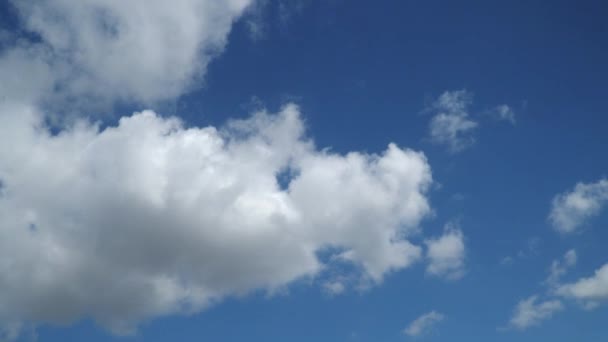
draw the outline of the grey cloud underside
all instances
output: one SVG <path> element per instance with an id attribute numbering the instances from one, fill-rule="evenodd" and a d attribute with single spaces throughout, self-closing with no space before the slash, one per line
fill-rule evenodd
<path id="1" fill-rule="evenodd" d="M 214 1 L 210 0 L 178 0 L 169 2 L 160 0 L 110 1 L 94 0 L 72 1 L 66 0 L 48 1 L 34 0 L 30 1 L 12 1 L 20 14 L 26 30 L 33 32 L 40 37 L 40 41 L 28 43 L 21 39 L 7 54 L 13 68 L 0 68 L 0 74 L 13 80 L 4 87 L 0 85 L 3 93 L 15 93 L 14 86 L 18 84 L 23 88 L 15 95 L 21 96 L 32 93 L 48 102 L 57 103 L 62 106 L 82 101 L 81 108 L 88 106 L 94 101 L 110 104 L 120 100 L 150 103 L 161 100 L 173 99 L 189 89 L 201 80 L 210 61 L 223 50 L 232 24 L 253 1 L 247 0 Z M 36 83 L 20 80 L 20 75 L 35 79 Z M 31 89 L 31 84 L 38 84 L 38 89 Z M 42 91 L 53 88 L 52 92 Z"/>
<path id="2" fill-rule="evenodd" d="M 332 264 L 322 264 L 316 252 L 327 247 L 337 247 L 337 259 L 360 266 L 364 276 L 379 282 L 387 272 L 407 267 L 421 257 L 421 248 L 410 243 L 406 238 L 430 210 L 425 193 L 432 181 L 430 168 L 423 154 L 391 145 L 380 156 L 354 152 L 342 155 L 317 150 L 305 135 L 297 106 L 289 105 L 276 115 L 259 112 L 247 120 L 231 122 L 226 128 L 185 128 L 176 118 L 164 119 L 149 111 L 122 118 L 117 126 L 101 130 L 83 121 L 55 136 L 46 130 L 36 109 L 24 105 L 4 105 L 0 109 L 0 135 L 12 143 L 0 146 L 0 176 L 4 185 L 0 208 L 0 319 L 63 323 L 90 316 L 116 333 L 128 333 L 140 320 L 169 313 L 198 311 L 219 298 L 258 289 L 275 289 L 303 277 L 314 277 Z M 275 176 L 287 167 L 297 170 L 287 189 L 281 189 Z"/>

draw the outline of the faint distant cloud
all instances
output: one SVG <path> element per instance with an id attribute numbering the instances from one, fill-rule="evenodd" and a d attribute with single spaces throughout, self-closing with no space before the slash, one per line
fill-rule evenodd
<path id="1" fill-rule="evenodd" d="M 285 31 L 295 16 L 302 12 L 309 2 L 306 0 L 258 0 L 254 5 L 250 6 L 244 16 L 243 21 L 250 37 L 254 41 L 266 39 L 272 28 L 277 28 L 281 32 Z"/>
<path id="2" fill-rule="evenodd" d="M 515 124 L 516 123 L 514 110 L 509 106 L 505 104 L 503 104 L 495 107 L 488 111 L 488 114 L 492 116 L 494 118 L 498 120 L 507 121 L 511 123 L 511 124 Z"/>
<path id="3" fill-rule="evenodd" d="M 422 315 L 410 323 L 403 331 L 403 333 L 409 336 L 414 337 L 419 336 L 428 332 L 438 323 L 445 319 L 445 315 L 434 310 Z"/>
<path id="4" fill-rule="evenodd" d="M 521 259 L 525 259 L 536 256 L 540 253 L 540 251 L 542 240 L 538 237 L 531 237 L 526 240 L 523 247 L 518 250 L 514 255 L 509 255 L 505 256 L 500 260 L 500 264 L 504 266 L 508 266 L 512 265 L 517 261 Z"/>
<path id="5" fill-rule="evenodd" d="M 476 141 L 475 134 L 480 125 L 478 121 L 475 117 L 483 118 L 484 116 L 493 118 L 497 120 L 507 121 L 515 125 L 515 112 L 509 105 L 505 104 L 498 105 L 488 110 L 477 112 L 472 111 L 473 99 L 473 93 L 465 89 L 459 90 L 445 91 L 422 112 L 433 113 L 432 117 L 429 124 L 429 130 L 428 134 L 430 141 L 438 145 L 443 145 L 452 153 L 458 153 L 474 145 Z"/>
<path id="6" fill-rule="evenodd" d="M 565 275 L 569 269 L 575 266 L 577 262 L 577 255 L 575 250 L 572 249 L 565 253 L 565 254 L 561 259 L 555 260 L 552 262 L 549 275 L 546 280 L 545 283 L 552 287 L 557 285 L 563 275 Z"/>
<path id="7" fill-rule="evenodd" d="M 456 91 L 446 91 L 432 104 L 431 108 L 435 113 L 430 122 L 429 129 L 429 133 L 431 141 L 437 144 L 446 146 L 450 152 L 455 153 L 462 151 L 472 145 L 476 141 L 472 134 L 474 130 L 478 125 L 475 121 L 471 120 L 469 116 L 468 109 L 472 102 L 472 94 L 465 90 L 458 90 Z"/>
<path id="8" fill-rule="evenodd" d="M 341 294 L 346 290 L 346 286 L 344 282 L 339 280 L 333 280 L 325 282 L 322 286 L 324 291 L 328 294 L 332 296 Z"/>

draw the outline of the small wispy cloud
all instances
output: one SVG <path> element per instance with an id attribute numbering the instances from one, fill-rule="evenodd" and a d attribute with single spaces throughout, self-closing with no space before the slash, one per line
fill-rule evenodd
<path id="1" fill-rule="evenodd" d="M 507 121 L 512 124 L 516 124 L 515 114 L 514 110 L 509 106 L 505 104 L 502 104 L 495 107 L 488 111 L 489 116 L 490 115 L 497 120 L 506 121 Z"/>
<path id="2" fill-rule="evenodd" d="M 438 323 L 445 319 L 445 315 L 434 310 L 422 315 L 410 323 L 403 331 L 404 334 L 413 337 L 419 336 L 428 332 Z"/>
<path id="3" fill-rule="evenodd" d="M 524 330 L 537 325 L 550 318 L 556 313 L 563 310 L 563 304 L 558 300 L 553 300 L 539 301 L 537 294 L 526 299 L 520 301 L 517 305 L 509 322 L 509 327 L 518 330 Z"/>
<path id="4" fill-rule="evenodd" d="M 479 124 L 469 118 L 468 108 L 472 102 L 472 94 L 465 90 L 459 90 L 457 91 L 445 91 L 432 105 L 430 109 L 436 113 L 430 121 L 429 132 L 431 141 L 437 144 L 445 145 L 451 153 L 459 152 L 471 146 L 475 141 L 472 133 Z"/>
<path id="5" fill-rule="evenodd" d="M 549 275 L 546 280 L 545 283 L 552 287 L 557 285 L 563 275 L 565 275 L 569 269 L 575 266 L 577 262 L 577 256 L 576 251 L 572 249 L 565 253 L 562 259 L 554 260 L 551 265 Z"/>

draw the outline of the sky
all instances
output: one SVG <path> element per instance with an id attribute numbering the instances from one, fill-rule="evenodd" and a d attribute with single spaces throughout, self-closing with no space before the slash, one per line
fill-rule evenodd
<path id="1" fill-rule="evenodd" d="M 608 5 L 602 1 L 496 1 L 222 0 L 151 0 L 19 1 L 0 2 L 0 342 L 9 341 L 440 341 L 599 341 L 608 339 L 608 182 L 606 84 L 608 73 Z"/>

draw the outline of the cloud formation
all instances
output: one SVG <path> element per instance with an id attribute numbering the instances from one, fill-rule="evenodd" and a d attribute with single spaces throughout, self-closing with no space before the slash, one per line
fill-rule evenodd
<path id="1" fill-rule="evenodd" d="M 585 278 L 583 278 L 573 283 L 562 285 L 556 290 L 556 293 L 564 297 L 571 298 L 581 301 L 587 308 L 592 308 L 608 300 L 608 262 L 595 271 L 595 275 Z"/>
<path id="2" fill-rule="evenodd" d="M 436 324 L 442 321 L 445 317 L 443 314 L 433 310 L 433 311 L 427 313 L 422 315 L 410 323 L 407 328 L 403 329 L 403 333 L 409 336 L 414 337 L 419 336 L 430 331 Z"/>
<path id="3" fill-rule="evenodd" d="M 116 125 L 106 126 L 84 118 L 96 103 L 152 103 L 175 98 L 200 81 L 210 60 L 223 50 L 231 25 L 250 4 L 246 0 L 214 1 L 207 0 L 151 1 L 86 0 L 76 3 L 62 0 L 14 2 L 27 30 L 39 36 L 31 42 L 17 37 L 0 57 L 0 91 L 4 96 L 0 104 L 0 153 L 0 321 L 0 337 L 15 338 L 24 324 L 66 324 L 88 317 L 117 334 L 131 334 L 141 321 L 163 315 L 198 312 L 226 297 L 257 290 L 274 291 L 301 279 L 320 277 L 339 263 L 348 263 L 356 274 L 344 275 L 345 279 L 361 278 L 370 283 L 380 283 L 389 272 L 404 269 L 422 258 L 422 249 L 408 240 L 431 210 L 426 195 L 432 182 L 431 169 L 424 154 L 390 144 L 380 155 L 355 152 L 340 155 L 316 147 L 305 131 L 299 108 L 289 103 L 277 113 L 257 112 L 247 119 L 230 121 L 222 127 L 189 127 L 177 118 L 165 118 L 150 109 L 121 118 Z M 49 127 L 49 118 L 68 111 L 68 103 L 79 111 L 73 120 L 59 121 L 58 126 Z M 325 288 L 334 293 L 345 291 L 343 282 Z"/>
<path id="4" fill-rule="evenodd" d="M 489 114 L 498 120 L 511 122 L 511 124 L 515 124 L 516 120 L 515 119 L 515 113 L 511 107 L 505 104 L 503 104 L 495 107 L 489 111 Z"/>
<path id="5" fill-rule="evenodd" d="M 461 278 L 465 272 L 465 249 L 464 234 L 455 224 L 451 223 L 445 226 L 444 234 L 439 237 L 426 240 L 428 264 L 426 270 L 428 274 L 442 277 L 453 280 Z"/>
<path id="6" fill-rule="evenodd" d="M 562 260 L 554 260 L 551 265 L 550 269 L 550 273 L 545 282 L 550 286 L 554 287 L 558 284 L 562 276 L 566 274 L 568 270 L 576 265 L 577 261 L 577 256 L 576 251 L 572 249 L 567 252 L 563 257 Z"/>
<path id="7" fill-rule="evenodd" d="M 433 103 L 430 109 L 436 113 L 430 121 L 429 134 L 432 142 L 446 146 L 450 152 L 454 153 L 459 152 L 471 146 L 476 141 L 472 134 L 478 123 L 470 119 L 468 109 L 472 102 L 472 94 L 465 90 L 459 90 L 457 91 L 446 91 Z"/>
<path id="8" fill-rule="evenodd" d="M 601 179 L 594 183 L 577 183 L 573 190 L 562 193 L 555 196 L 552 201 L 552 207 L 549 215 L 549 219 L 553 226 L 558 232 L 566 234 L 576 232 L 584 225 L 586 221 L 600 213 L 603 207 L 608 200 L 608 180 Z"/>
<path id="9" fill-rule="evenodd" d="M 42 94 L 46 97 L 53 96 L 53 100 L 74 101 L 86 96 L 86 101 L 135 101 L 147 103 L 174 98 L 190 88 L 202 77 L 209 62 L 223 50 L 231 24 L 244 12 L 251 0 L 231 0 L 225 1 L 203 0 L 152 1 L 88 0 L 75 2 L 66 0 L 50 1 L 35 0 L 31 1 L 12 1 L 22 18 L 26 30 L 33 32 L 40 37 L 40 41 L 27 43 L 22 40 L 0 61 L 1 73 L 12 81 L 0 87 L 1 92 L 13 92 L 14 83 L 27 84 L 19 80 L 19 74 L 39 79 L 41 88 L 54 90 L 52 94 Z M 33 67 L 37 68 L 21 74 L 18 70 Z M 9 68 L 11 64 L 18 69 L 13 71 Z"/>
<path id="10" fill-rule="evenodd" d="M 541 322 L 550 318 L 556 313 L 563 310 L 563 304 L 558 300 L 554 300 L 538 301 L 538 296 L 535 295 L 521 301 L 517 305 L 513 313 L 513 315 L 509 323 L 511 327 L 520 330 L 524 330 L 540 324 Z"/>
<path id="11" fill-rule="evenodd" d="M 6 102 L 0 108 L 0 136 L 11 143 L 0 146 L 0 178 L 3 184 L 0 206 L 0 312 L 0 321 L 67 323 L 87 316 L 116 333 L 128 333 L 143 319 L 173 313 L 186 313 L 200 310 L 223 297 L 259 289 L 273 290 L 301 278 L 315 276 L 332 265 L 318 259 L 318 251 L 334 248 L 337 259 L 357 265 L 365 277 L 379 283 L 388 272 L 406 268 L 421 257 L 421 248 L 407 241 L 407 236 L 430 211 L 425 193 L 432 181 L 430 168 L 423 154 L 391 145 L 379 156 L 354 152 L 340 155 L 317 149 L 305 135 L 298 107 L 289 104 L 277 114 L 255 113 L 250 119 L 230 122 L 226 127 L 187 128 L 176 118 L 161 118 L 154 112 L 146 111 L 122 118 L 117 126 L 102 129 L 83 120 L 55 135 L 49 132 L 36 108 Z M 292 176 L 285 189 L 277 182 L 277 175 L 289 169 Z"/>

